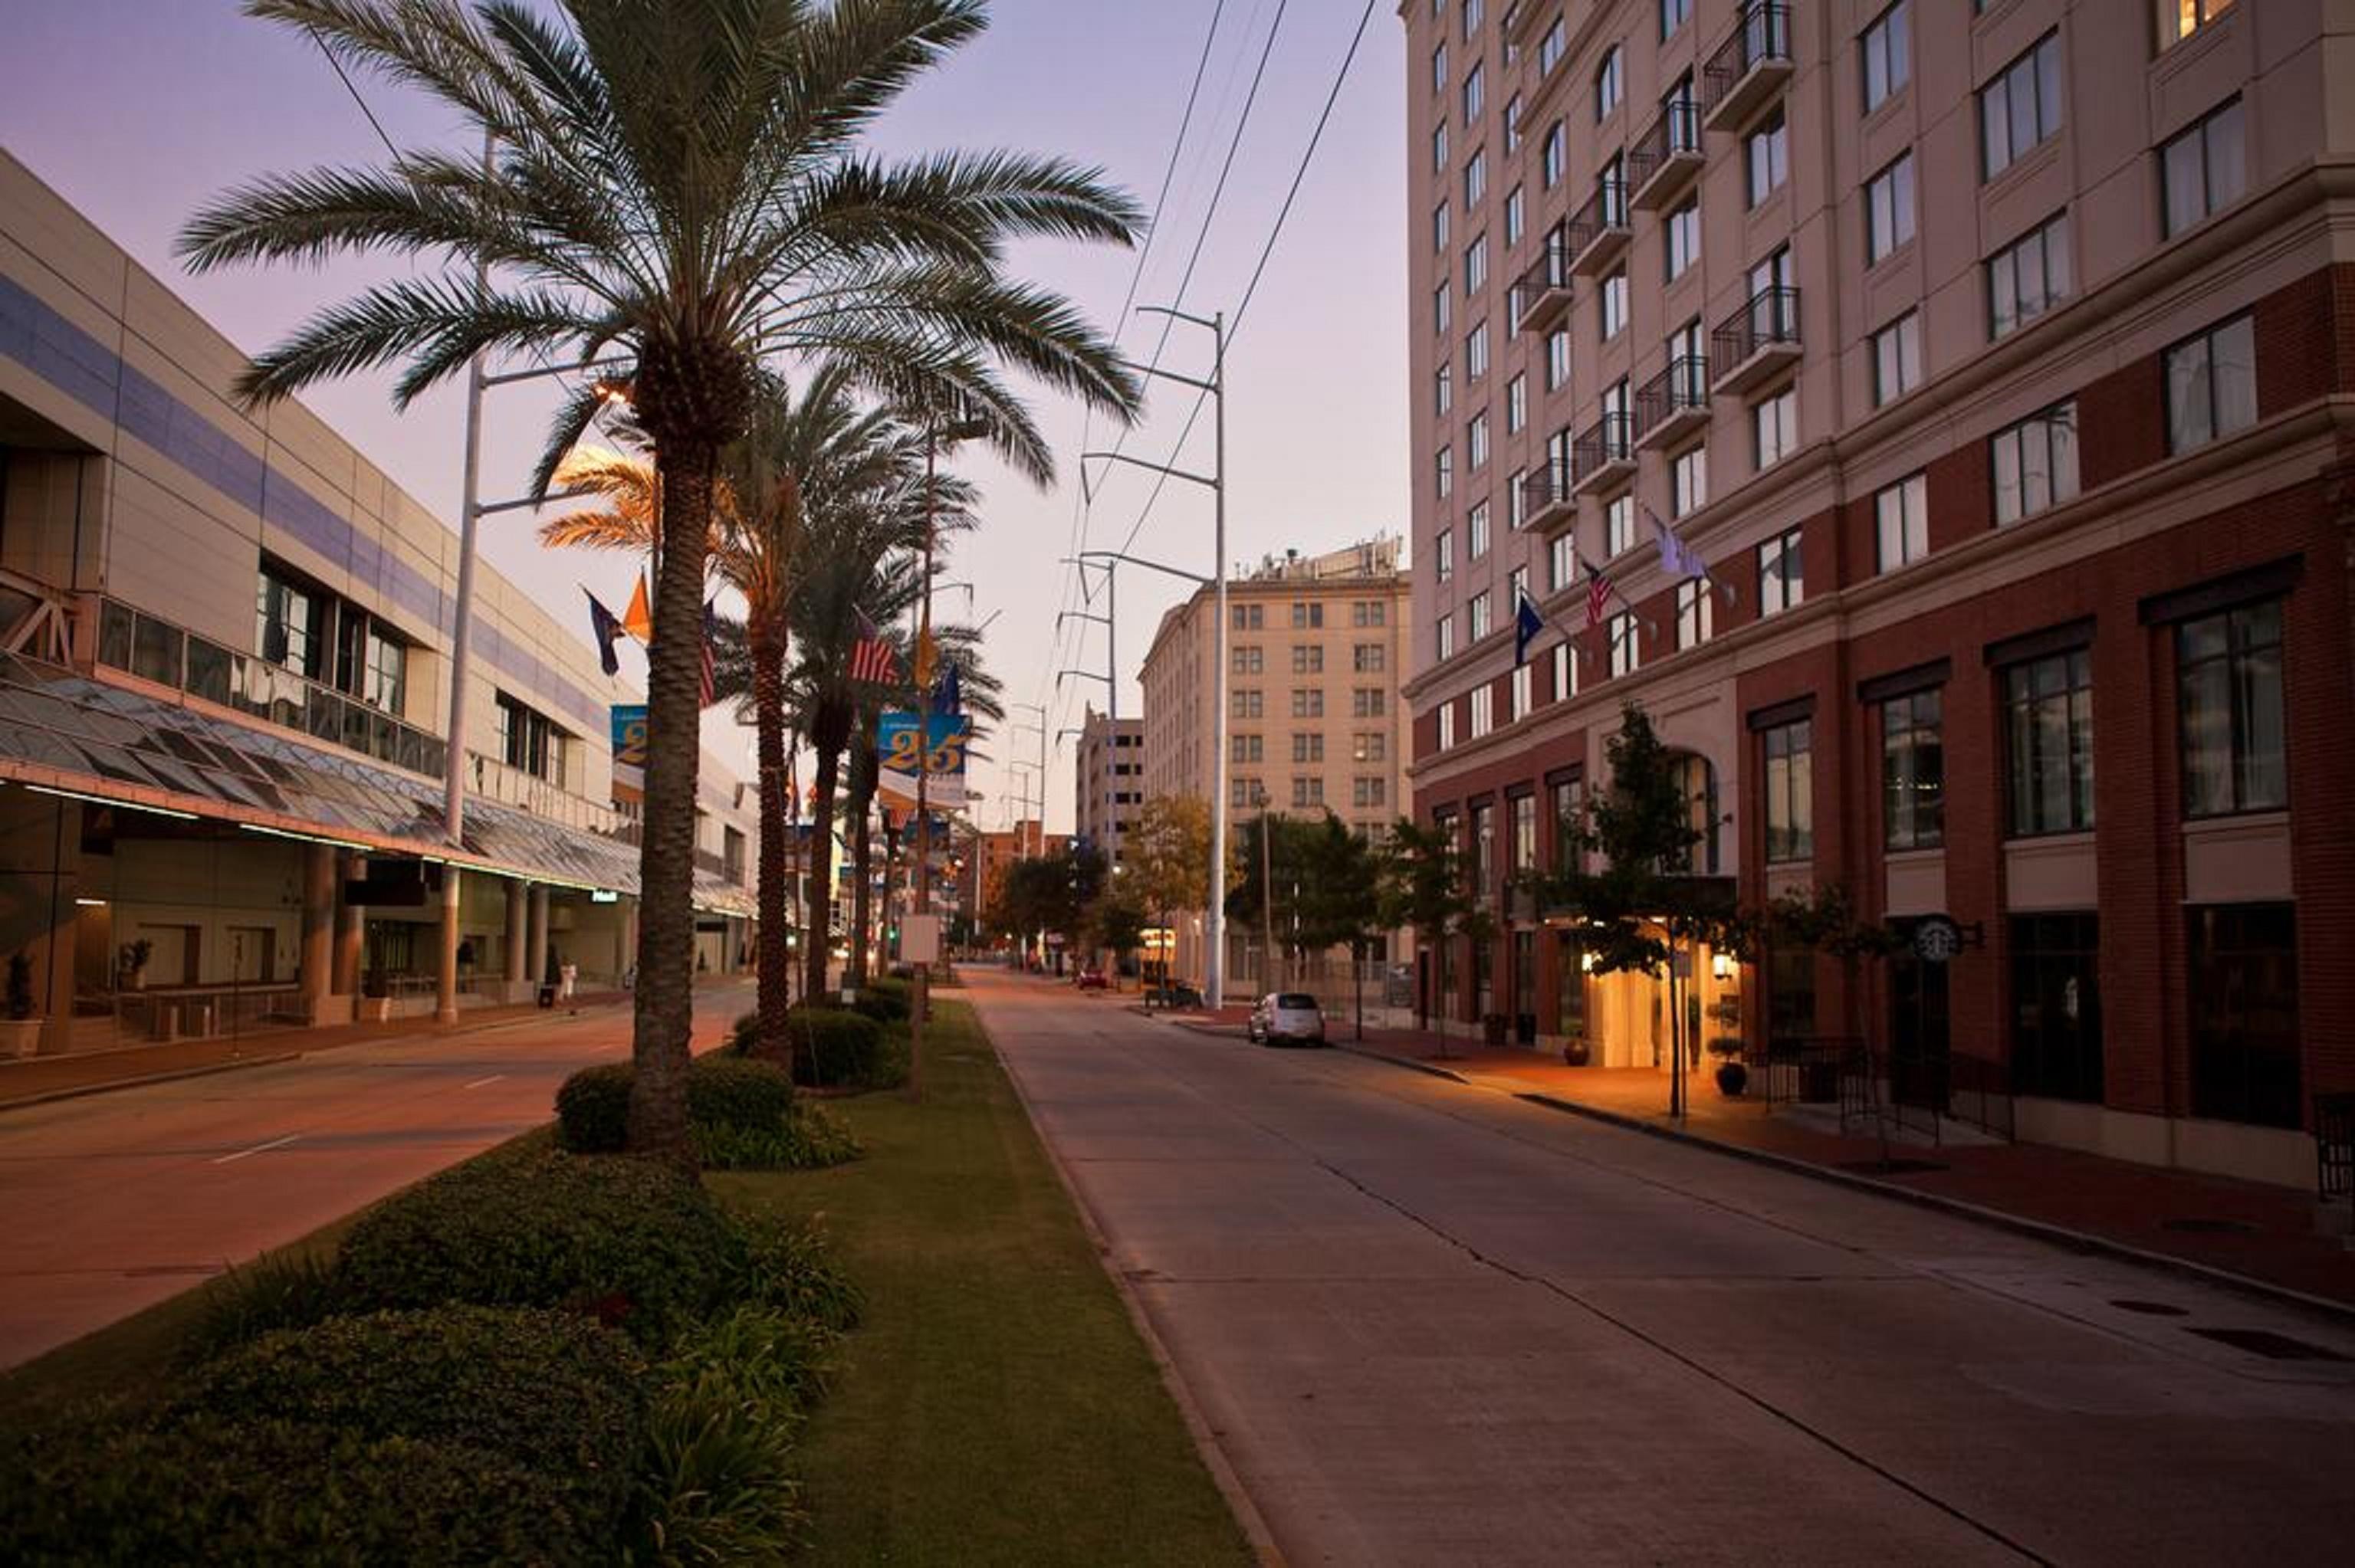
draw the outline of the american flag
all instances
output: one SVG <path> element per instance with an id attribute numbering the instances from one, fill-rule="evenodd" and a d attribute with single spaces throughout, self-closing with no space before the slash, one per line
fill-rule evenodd
<path id="1" fill-rule="evenodd" d="M 699 656 L 699 706 L 708 708 L 717 701 L 714 641 L 717 630 L 716 602 L 709 601 L 705 607 Z"/>
<path id="2" fill-rule="evenodd" d="M 1605 620 L 1611 589 L 1609 579 L 1598 570 L 1590 567 L 1586 598 L 1586 626 L 1590 630 L 1602 626 Z"/>
<path id="3" fill-rule="evenodd" d="M 854 681 L 880 683 L 898 679 L 899 664 L 895 651 L 870 620 L 862 614 L 858 619 L 858 634 L 850 663 L 850 674 Z"/>

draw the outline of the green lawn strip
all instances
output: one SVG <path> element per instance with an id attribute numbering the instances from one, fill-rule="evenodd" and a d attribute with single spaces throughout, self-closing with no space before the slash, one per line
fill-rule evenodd
<path id="1" fill-rule="evenodd" d="M 711 1182 L 728 1202 L 822 1213 L 843 1266 L 866 1291 L 867 1319 L 841 1350 L 841 1371 L 803 1440 L 815 1563 L 1243 1563 L 1252 1555 L 970 1008 L 944 1001 L 927 1038 L 924 1103 L 882 1095 L 834 1102 L 868 1147 L 863 1161 L 818 1173 L 714 1175 Z"/>

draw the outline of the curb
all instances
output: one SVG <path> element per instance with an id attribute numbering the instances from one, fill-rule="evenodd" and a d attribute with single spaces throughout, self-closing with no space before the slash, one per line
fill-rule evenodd
<path id="1" fill-rule="evenodd" d="M 291 1052 L 218 1063 L 167 1072 L 65 1087 L 0 1102 L 0 1113 L 100 1095 L 113 1091 L 176 1082 L 303 1059 L 304 1052 Z"/>
<path id="2" fill-rule="evenodd" d="M 2082 1253 L 2137 1264 L 2266 1300 L 2325 1315 L 2343 1322 L 2355 1322 L 2355 1306 L 2211 1265 L 1941 1194 L 1912 1188 L 1666 1126 L 1535 1090 L 1490 1089 L 1516 1100 L 1842 1187 L 1859 1193 L 1907 1203 Z M 1489 1086 L 1426 1063 L 1352 1045 L 1341 1047 L 1369 1059 L 1477 1087 Z"/>

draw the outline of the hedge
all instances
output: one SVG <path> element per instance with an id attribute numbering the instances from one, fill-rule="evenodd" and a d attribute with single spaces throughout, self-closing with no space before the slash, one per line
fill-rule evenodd
<path id="1" fill-rule="evenodd" d="M 698 1181 L 671 1166 L 631 1159 L 575 1156 L 541 1146 L 529 1145 L 453 1168 L 364 1213 L 343 1245 L 337 1271 L 360 1307 L 420 1308 L 446 1304 L 567 1307 L 592 1311 L 645 1343 L 661 1343 L 685 1319 L 708 1312 L 724 1299 L 744 1260 L 743 1244 Z"/>
<path id="2" fill-rule="evenodd" d="M 408 1438 L 467 1448 L 551 1475 L 581 1522 L 611 1531 L 620 1529 L 629 1505 L 634 1467 L 645 1436 L 645 1362 L 626 1340 L 578 1313 L 461 1306 L 330 1319 L 311 1329 L 271 1333 L 204 1366 L 184 1383 L 165 1419 L 206 1416 L 234 1422 L 284 1421 L 334 1427 L 367 1439 Z"/>
<path id="3" fill-rule="evenodd" d="M 794 1007 L 787 1015 L 791 1051 L 791 1071 L 795 1083 L 811 1086 L 880 1087 L 897 1080 L 891 1076 L 884 1028 L 876 1021 L 853 1011 L 829 1005 L 815 1006 L 805 1004 Z M 755 1059 L 773 1059 L 767 1044 L 754 1045 Z"/>
<path id="4" fill-rule="evenodd" d="M 695 1128 L 722 1127 L 762 1132 L 779 1127 L 793 1109 L 793 1085 L 790 1076 L 773 1064 L 723 1055 L 698 1058 L 690 1063 L 687 1076 L 688 1116 Z M 625 1148 L 628 1102 L 635 1073 L 632 1064 L 620 1063 L 582 1069 L 567 1079 L 557 1094 L 558 1139 L 562 1148 L 576 1153 L 616 1153 Z"/>

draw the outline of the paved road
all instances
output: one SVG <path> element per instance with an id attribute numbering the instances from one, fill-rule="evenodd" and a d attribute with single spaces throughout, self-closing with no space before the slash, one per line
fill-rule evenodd
<path id="1" fill-rule="evenodd" d="M 626 1054 L 630 1013 L 622 1006 L 550 1015 L 437 1039 L 345 1045 L 295 1061 L 0 1112 L 0 1367 L 14 1365 L 178 1292 L 225 1266 L 294 1239 L 410 1182 L 549 1118 L 555 1088 L 578 1066 Z M 728 984 L 698 991 L 698 1041 L 751 1005 L 749 988 Z"/>
<path id="2" fill-rule="evenodd" d="M 2193 1330 L 2261 1330 L 2315 1353 L 2355 1359 L 2355 1330 L 2224 1292 L 1589 1121 L 1341 1052 L 1270 1051 L 1155 1022 L 1051 984 L 978 972 L 970 995 L 1235 1471 L 1292 1563 L 2165 1562 L 2339 1562 L 2355 1527 L 2345 1456 L 2355 1438 L 2355 1360 L 2284 1360 L 2203 1337 Z"/>

